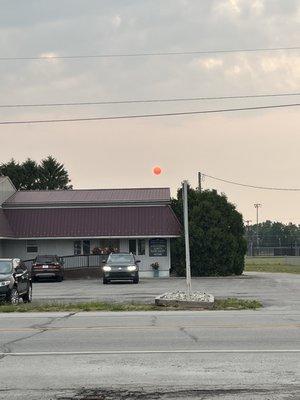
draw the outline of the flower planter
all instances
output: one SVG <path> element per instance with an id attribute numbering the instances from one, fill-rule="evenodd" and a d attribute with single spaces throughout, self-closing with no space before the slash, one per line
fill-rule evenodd
<path id="1" fill-rule="evenodd" d="M 154 269 L 153 272 L 153 274 L 154 278 L 158 278 L 159 276 L 159 270 L 158 269 Z"/>

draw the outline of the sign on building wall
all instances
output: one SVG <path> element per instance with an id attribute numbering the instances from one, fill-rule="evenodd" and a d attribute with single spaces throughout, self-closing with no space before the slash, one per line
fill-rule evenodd
<path id="1" fill-rule="evenodd" d="M 150 239 L 149 242 L 149 256 L 152 257 L 166 257 L 167 255 L 167 239 L 161 238 L 156 238 L 154 239 Z"/>

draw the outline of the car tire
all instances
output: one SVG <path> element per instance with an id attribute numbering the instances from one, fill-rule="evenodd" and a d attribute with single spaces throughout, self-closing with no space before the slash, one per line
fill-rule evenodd
<path id="1" fill-rule="evenodd" d="M 23 302 L 26 303 L 31 303 L 32 301 L 32 287 L 29 287 L 29 288 L 26 294 L 22 296 Z"/>
<path id="2" fill-rule="evenodd" d="M 137 277 L 133 279 L 133 283 L 136 284 L 140 283 L 139 282 L 139 277 Z"/>
<path id="3" fill-rule="evenodd" d="M 13 287 L 10 292 L 8 298 L 8 302 L 13 305 L 18 305 L 19 303 L 19 294 L 16 288 L 14 287 Z"/>
<path id="4" fill-rule="evenodd" d="M 107 278 L 103 278 L 103 284 L 108 284 L 109 282 Z"/>
<path id="5" fill-rule="evenodd" d="M 56 278 L 57 282 L 62 282 L 63 278 L 62 276 L 59 276 Z"/>

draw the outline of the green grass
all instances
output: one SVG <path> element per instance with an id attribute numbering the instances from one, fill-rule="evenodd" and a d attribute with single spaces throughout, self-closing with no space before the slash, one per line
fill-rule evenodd
<path id="1" fill-rule="evenodd" d="M 225 299 L 216 299 L 214 305 L 214 310 L 242 310 L 249 309 L 254 310 L 262 307 L 262 303 L 260 301 L 256 300 L 248 300 L 233 298 L 227 298 Z"/>
<path id="2" fill-rule="evenodd" d="M 164 307 L 148 304 L 124 303 L 126 304 L 97 302 L 73 303 L 61 303 L 56 302 L 52 303 L 42 303 L 20 304 L 16 306 L 4 303 L 0 305 L 0 313 L 23 312 L 72 312 L 95 311 L 151 311 L 159 311 L 178 310 L 178 308 L 170 307 Z M 256 309 L 262 307 L 262 304 L 256 300 L 247 300 L 232 298 L 226 299 L 215 299 L 214 310 L 224 310 L 231 309 L 229 310 Z"/>
<path id="3" fill-rule="evenodd" d="M 285 273 L 300 274 L 300 266 L 295 265 L 277 264 L 270 263 L 270 264 L 265 263 L 259 264 L 254 264 L 250 263 L 252 264 L 246 264 L 245 269 L 245 271 L 264 272 L 281 273 Z"/>

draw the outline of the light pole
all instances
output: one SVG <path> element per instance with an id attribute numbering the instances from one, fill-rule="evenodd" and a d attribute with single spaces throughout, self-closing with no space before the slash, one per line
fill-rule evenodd
<path id="1" fill-rule="evenodd" d="M 255 203 L 254 206 L 256 209 L 256 235 L 257 249 L 259 246 L 259 229 L 258 225 L 259 221 L 259 208 L 263 207 L 261 206 L 263 205 L 259 203 Z"/>
<path id="2" fill-rule="evenodd" d="M 248 255 L 253 255 L 252 252 L 252 237 L 251 240 L 251 244 L 250 241 L 250 233 L 249 235 L 250 227 L 250 223 L 253 221 L 251 220 L 245 220 L 246 226 L 246 235 L 247 239 Z"/>
<path id="3" fill-rule="evenodd" d="M 187 290 L 187 294 L 188 298 L 190 298 L 192 289 L 191 288 L 191 279 L 190 258 L 189 237 L 189 232 L 188 211 L 188 182 L 185 180 L 182 185 L 183 208 L 184 216 L 184 226 L 185 240 L 186 262 L 186 276 Z"/>

